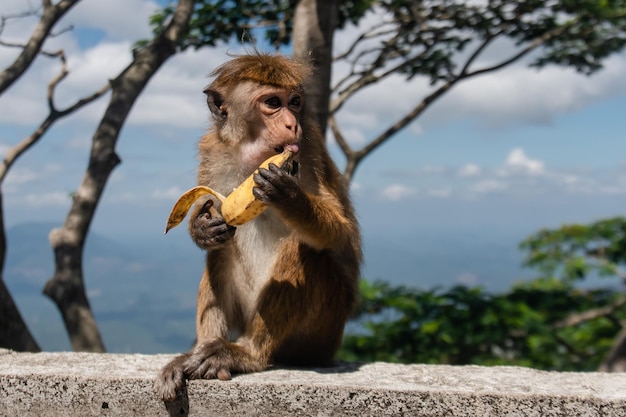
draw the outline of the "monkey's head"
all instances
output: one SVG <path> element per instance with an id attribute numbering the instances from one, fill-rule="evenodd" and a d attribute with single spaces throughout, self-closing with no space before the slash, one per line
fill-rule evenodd
<path id="1" fill-rule="evenodd" d="M 290 149 L 297 157 L 302 139 L 301 117 L 303 112 L 304 98 L 303 85 L 311 73 L 310 66 L 284 56 L 257 53 L 237 57 L 219 67 L 211 74 L 215 79 L 204 91 L 207 96 L 207 103 L 215 122 L 215 128 L 220 139 L 240 155 L 243 171 L 250 172 L 271 155 Z"/>

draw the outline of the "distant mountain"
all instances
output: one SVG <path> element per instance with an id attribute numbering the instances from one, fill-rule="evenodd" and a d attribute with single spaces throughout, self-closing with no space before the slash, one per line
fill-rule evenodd
<path id="1" fill-rule="evenodd" d="M 196 293 L 203 266 L 204 255 L 191 241 L 185 229 L 176 229 L 164 236 L 159 233 L 149 236 L 121 239 L 94 231 L 90 232 L 85 249 L 84 272 L 90 302 L 109 351 L 153 353 L 182 351 L 189 347 L 194 337 Z M 498 231 L 420 230 L 406 230 L 400 233 L 372 233 L 364 237 L 365 263 L 362 276 L 370 280 L 385 280 L 394 284 L 403 284 L 425 289 L 450 286 L 461 283 L 483 286 L 487 289 L 496 291 L 505 290 L 522 275 L 521 256 L 516 245 L 524 236 L 508 235 Z M 43 348 L 47 350 L 66 350 L 70 348 L 60 315 L 53 303 L 40 293 L 54 271 L 53 255 L 48 240 L 49 232 L 57 225 L 40 223 L 27 223 L 8 229 L 8 254 L 5 279 L 23 315 Z"/>
<path id="2" fill-rule="evenodd" d="M 183 233 L 165 237 L 161 235 L 154 239 L 146 238 L 133 242 L 119 241 L 92 231 L 88 236 L 83 263 L 87 290 L 92 308 L 104 337 L 108 350 L 115 352 L 168 352 L 186 349 L 194 338 L 195 303 L 196 293 L 203 266 L 203 255 Z M 40 293 L 46 282 L 54 274 L 54 260 L 47 236 L 55 225 L 38 223 L 28 223 L 10 228 L 7 232 L 9 246 L 5 274 L 5 280 L 23 315 L 45 350 L 64 350 L 69 348 L 60 316 L 53 303 Z"/>
<path id="3" fill-rule="evenodd" d="M 523 254 L 518 248 L 518 244 L 526 236 L 522 234 L 493 231 L 478 232 L 467 230 L 413 230 L 403 234 L 387 235 L 364 235 L 364 262 L 363 275 L 368 280 L 383 280 L 396 284 L 401 284 L 423 289 L 430 289 L 434 287 L 448 287 L 460 284 L 475 286 L 479 285 L 490 291 L 505 291 L 514 283 L 525 277 L 532 277 L 533 271 L 522 268 Z"/>

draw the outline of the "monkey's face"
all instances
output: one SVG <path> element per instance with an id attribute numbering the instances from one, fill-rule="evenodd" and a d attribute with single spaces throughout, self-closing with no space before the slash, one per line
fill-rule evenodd
<path id="1" fill-rule="evenodd" d="M 300 120 L 304 102 L 304 97 L 302 91 L 271 86 L 250 82 L 244 82 L 235 87 L 226 96 L 206 90 L 209 97 L 209 105 L 218 123 L 218 129 L 223 140 L 226 140 L 239 150 L 243 172 L 249 174 L 270 156 L 288 149 L 292 151 L 297 159 L 302 135 Z"/>

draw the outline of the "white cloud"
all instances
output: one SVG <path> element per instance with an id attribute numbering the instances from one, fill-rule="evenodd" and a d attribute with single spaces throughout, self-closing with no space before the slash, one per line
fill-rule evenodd
<path id="1" fill-rule="evenodd" d="M 446 168 L 442 166 L 436 165 L 425 165 L 422 169 L 422 171 L 426 174 L 442 174 L 446 172 Z"/>
<path id="2" fill-rule="evenodd" d="M 468 120 L 478 125 L 489 128 L 500 128 L 523 124 L 550 124 L 560 115 L 577 111 L 599 101 L 626 93 L 626 52 L 622 52 L 607 59 L 602 70 L 590 77 L 575 72 L 572 68 L 549 66 L 539 70 L 528 67 L 529 59 L 508 66 L 498 71 L 468 79 L 459 83 L 431 105 L 423 115 L 418 118 L 421 130 L 446 124 L 453 120 Z M 385 129 L 410 111 L 426 96 L 435 91 L 426 78 L 419 76 L 407 83 L 406 77 L 395 75 L 380 83 L 369 86 L 351 98 L 337 116 L 341 127 L 348 126 L 362 127 L 371 136 Z M 508 41 L 495 43 L 473 67 L 475 69 L 500 62 L 515 53 L 515 45 Z M 350 42 L 356 38 L 358 30 L 351 26 L 345 30 L 337 32 L 335 36 L 335 53 L 339 54 L 347 49 Z M 341 80 L 351 69 L 347 64 L 339 63 L 333 69 L 333 81 Z M 371 13 L 360 25 L 362 29 L 382 21 L 382 16 Z M 359 126 L 358 120 L 368 120 L 367 127 Z"/>
<path id="3" fill-rule="evenodd" d="M 132 60 L 131 46 L 135 40 L 150 35 L 148 28 L 148 17 L 156 7 L 156 3 L 150 1 L 128 0 L 115 0 L 104 2 L 97 0 L 83 0 L 69 12 L 64 22 L 58 23 L 59 28 L 72 24 L 78 27 L 100 28 L 108 34 L 103 40 L 85 50 L 80 50 L 78 46 L 79 30 L 70 31 L 52 39 L 48 49 L 65 49 L 67 58 L 69 74 L 57 88 L 54 101 L 60 109 L 72 104 L 78 99 L 94 92 L 120 73 Z M 134 107 L 126 124 L 137 125 L 170 125 L 178 127 L 208 126 L 208 120 L 203 89 L 209 82 L 208 75 L 215 67 L 229 58 L 227 52 L 237 53 L 241 47 L 206 48 L 196 51 L 192 48 L 169 59 L 152 79 Z M 37 59 L 26 74 L 4 94 L 0 103 L 0 123 L 19 124 L 31 126 L 42 120 L 47 115 L 46 90 L 49 82 L 59 71 L 59 60 L 42 57 Z M 81 109 L 72 119 L 93 122 L 99 121 L 108 100 L 104 98 Z M 0 48 L 0 67 L 6 67 L 18 55 L 10 48 Z M 24 42 L 30 35 L 31 27 L 16 32 L 11 39 L 16 42 Z M 25 9 L 22 4 L 17 10 Z"/>
<path id="4" fill-rule="evenodd" d="M 153 78 L 146 89 L 139 98 L 128 120 L 129 125 L 167 125 L 186 128 L 194 127 L 204 128 L 209 125 L 210 119 L 206 104 L 206 99 L 202 91 L 210 81 L 208 74 L 216 67 L 229 59 L 226 48 L 205 48 L 198 51 L 190 49 L 177 55 L 166 62 Z M 227 50 L 231 53 L 241 52 L 236 48 Z"/>
<path id="5" fill-rule="evenodd" d="M 471 188 L 472 191 L 481 194 L 494 192 L 506 190 L 509 186 L 505 182 L 493 179 L 488 179 L 474 184 Z"/>
<path id="6" fill-rule="evenodd" d="M 94 90 L 99 88 L 120 73 L 132 60 L 131 43 L 127 41 L 121 42 L 103 42 L 87 50 L 72 55 L 68 57 L 68 67 L 71 72 L 63 86 L 79 89 L 80 88 Z"/>
<path id="7" fill-rule="evenodd" d="M 99 29 L 105 32 L 109 39 L 128 39 L 137 40 L 149 37 L 151 33 L 149 25 L 149 18 L 159 7 L 155 2 L 142 0 L 81 0 L 64 18 L 60 24 L 60 28 L 64 25 L 74 24 L 74 25 Z"/>
<path id="8" fill-rule="evenodd" d="M 622 52 L 606 60 L 604 69 L 590 77 L 577 73 L 571 68 L 549 66 L 540 70 L 528 68 L 525 63 L 519 63 L 495 72 L 464 81 L 457 85 L 425 114 L 423 123 L 434 124 L 446 123 L 453 119 L 466 119 L 486 128 L 499 128 L 523 124 L 533 124 L 546 125 L 552 123 L 558 116 L 576 111 L 602 100 L 626 93 L 626 79 L 622 76 L 626 70 L 626 53 Z"/>
<path id="9" fill-rule="evenodd" d="M 166 189 L 165 190 L 161 189 L 154 190 L 151 194 L 151 197 L 155 199 L 160 199 L 176 201 L 185 190 L 179 187 L 174 186 Z"/>
<path id="10" fill-rule="evenodd" d="M 386 198 L 390 200 L 395 201 L 403 200 L 412 196 L 416 194 L 416 190 L 412 188 L 402 185 L 398 184 L 394 184 L 387 187 L 383 190 L 382 195 Z"/>
<path id="11" fill-rule="evenodd" d="M 0 143 L 0 155 L 4 156 L 2 157 L 6 156 L 7 151 L 12 147 L 9 145 L 3 144 L 5 143 Z"/>
<path id="12" fill-rule="evenodd" d="M 476 286 L 479 282 L 478 276 L 475 274 L 467 272 L 458 275 L 456 279 L 456 283 L 467 286 Z"/>
<path id="13" fill-rule="evenodd" d="M 480 174 L 481 170 L 480 166 L 470 163 L 464 166 L 459 170 L 458 175 L 461 177 L 467 177 L 476 176 Z"/>
<path id="14" fill-rule="evenodd" d="M 533 175 L 538 175 L 544 173 L 544 166 L 543 162 L 538 160 L 532 159 L 527 156 L 522 148 L 515 148 L 510 152 L 508 156 L 505 164 L 505 168 L 509 169 L 515 172 L 522 172 L 527 173 Z"/>
<path id="15" fill-rule="evenodd" d="M 41 177 L 41 173 L 30 168 L 14 167 L 9 172 L 7 176 L 5 181 L 6 185 L 10 187 L 22 185 L 30 182 L 35 181 Z"/>
<path id="16" fill-rule="evenodd" d="M 61 207 L 69 207 L 72 200 L 70 194 L 66 192 L 52 192 L 48 193 L 29 194 L 16 198 L 14 197 L 14 204 L 23 204 L 32 208 L 43 208 L 52 206 Z"/>
<path id="17" fill-rule="evenodd" d="M 449 187 L 442 187 L 440 188 L 430 189 L 428 192 L 429 195 L 433 197 L 445 198 L 451 196 L 453 190 Z"/>

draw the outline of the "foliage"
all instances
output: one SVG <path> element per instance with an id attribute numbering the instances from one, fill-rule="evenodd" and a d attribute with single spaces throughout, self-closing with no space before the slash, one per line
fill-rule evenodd
<path id="1" fill-rule="evenodd" d="M 489 294 L 478 288 L 456 287 L 446 291 L 422 291 L 380 283 L 362 282 L 361 291 L 362 298 L 355 322 L 359 331 L 346 335 L 341 352 L 343 358 L 354 360 L 462 364 L 509 364 L 564 371 L 595 370 L 605 359 L 626 319 L 626 297 L 615 289 L 584 290 L 575 286 L 581 280 L 593 274 L 613 277 L 621 274 L 619 268 L 626 263 L 626 218 L 617 217 L 597 221 L 588 225 L 571 224 L 552 230 L 541 230 L 521 243 L 520 247 L 527 252 L 526 264 L 540 271 L 542 278 L 515 286 L 506 294 Z"/>
<path id="2" fill-rule="evenodd" d="M 460 82 L 504 68 L 524 59 L 532 67 L 540 68 L 550 64 L 570 67 L 583 74 L 591 74 L 599 70 L 607 57 L 622 50 L 626 44 L 626 3 L 622 0 L 591 1 L 551 0 L 498 0 L 465 2 L 453 0 L 378 0 L 374 6 L 379 12 L 380 19 L 374 19 L 336 59 L 344 73 L 336 78 L 331 101 L 329 124 L 335 138 L 347 160 L 344 173 L 347 178 L 352 178 L 357 167 L 363 159 L 423 114 L 425 110 Z M 417 77 L 429 79 L 432 88 L 422 96 L 406 103 L 406 110 L 359 149 L 354 149 L 343 133 L 336 116 L 339 110 L 361 90 L 399 74 L 409 81 Z"/>
<path id="3" fill-rule="evenodd" d="M 276 48 L 290 44 L 293 26 L 293 12 L 298 0 L 246 0 L 245 2 L 228 0 L 204 0 L 197 2 L 190 26 L 182 45 L 183 49 L 190 47 L 199 48 L 205 46 L 214 46 L 221 41 L 225 42 L 235 38 L 243 42 L 254 41 L 251 37 L 251 31 L 262 27 L 265 40 Z M 367 12 L 375 0 L 355 0 L 353 1 L 340 1 L 339 8 L 338 27 L 342 27 L 350 22 L 355 24 Z M 151 17 L 150 23 L 155 34 L 159 33 L 173 14 L 174 6 L 167 6 L 160 10 Z"/>
<path id="4" fill-rule="evenodd" d="M 594 273 L 601 277 L 621 275 L 620 266 L 626 264 L 626 218 L 622 217 L 601 220 L 587 225 L 574 224 L 566 225 L 554 230 L 543 229 L 520 244 L 521 248 L 528 252 L 525 264 L 539 269 L 544 276 L 554 276 L 566 281 L 579 281 Z"/>
<path id="5" fill-rule="evenodd" d="M 346 335 L 339 356 L 347 360 L 419 363 L 500 365 L 529 366 L 542 369 L 566 371 L 595 370 L 605 357 L 620 327 L 617 320 L 624 317 L 624 311 L 614 317 L 601 317 L 578 322 L 572 326 L 565 325 L 564 320 L 573 314 L 604 306 L 620 298 L 619 294 L 606 290 L 581 290 L 557 280 L 540 279 L 514 288 L 508 293 L 499 295 L 489 294 L 479 288 L 455 287 L 446 291 L 420 291 L 400 286 L 362 281 L 361 288 L 362 298 L 355 321 L 350 324 L 358 329 Z"/>

